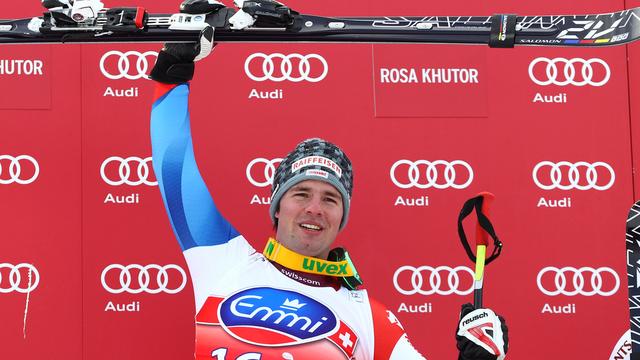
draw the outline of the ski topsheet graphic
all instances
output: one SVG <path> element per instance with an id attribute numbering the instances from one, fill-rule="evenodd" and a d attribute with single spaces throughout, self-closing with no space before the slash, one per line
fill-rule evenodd
<path id="1" fill-rule="evenodd" d="M 100 0 L 41 0 L 48 11 L 42 16 L 23 19 L 0 20 L 0 43 L 119 42 L 147 42 L 194 41 L 202 28 L 208 24 L 215 28 L 215 42 L 354 42 L 488 44 L 493 47 L 511 47 L 515 45 L 576 46 L 602 46 L 624 44 L 640 38 L 640 8 L 604 14 L 523 16 L 504 14 L 488 16 L 356 17 L 325 17 L 301 14 L 274 0 L 235 0 L 236 9 L 220 3 L 213 12 L 206 14 L 151 14 L 141 7 L 106 8 Z"/>
<path id="2" fill-rule="evenodd" d="M 628 281 L 631 339 L 632 345 L 632 354 L 631 359 L 636 359 L 640 358 L 640 200 L 631 207 L 628 216 L 626 226 L 627 273 Z"/>

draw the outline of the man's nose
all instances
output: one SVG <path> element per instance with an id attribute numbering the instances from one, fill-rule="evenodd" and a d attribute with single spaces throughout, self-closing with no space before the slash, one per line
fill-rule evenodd
<path id="1" fill-rule="evenodd" d="M 314 196 L 309 199 L 305 210 L 309 213 L 316 214 L 320 214 L 322 210 L 321 205 L 321 201 L 319 197 L 315 196 Z"/>

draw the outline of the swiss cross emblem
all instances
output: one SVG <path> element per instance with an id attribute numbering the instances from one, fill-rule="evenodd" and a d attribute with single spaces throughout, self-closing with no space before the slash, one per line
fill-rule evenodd
<path id="1" fill-rule="evenodd" d="M 339 339 L 342 340 L 342 347 L 345 348 L 352 348 L 354 344 L 353 345 L 353 341 L 349 340 L 351 339 L 351 337 L 350 333 L 346 332 L 345 333 L 339 334 Z"/>
<path id="2" fill-rule="evenodd" d="M 328 338 L 343 351 L 348 358 L 352 358 L 354 354 L 357 344 L 358 338 L 354 331 L 347 325 L 341 321 L 340 326 L 337 332 Z"/>

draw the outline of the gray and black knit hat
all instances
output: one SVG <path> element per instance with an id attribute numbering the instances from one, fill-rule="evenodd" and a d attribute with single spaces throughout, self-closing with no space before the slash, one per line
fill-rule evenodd
<path id="1" fill-rule="evenodd" d="M 340 230 L 346 225 L 348 217 L 353 185 L 353 175 L 351 162 L 344 152 L 334 144 L 319 138 L 311 138 L 301 142 L 281 162 L 276 170 L 272 186 L 270 213 L 272 221 L 276 222 L 275 214 L 279 208 L 279 202 L 288 189 L 305 180 L 317 180 L 324 181 L 334 186 L 342 194 L 343 206 L 343 215 Z"/>

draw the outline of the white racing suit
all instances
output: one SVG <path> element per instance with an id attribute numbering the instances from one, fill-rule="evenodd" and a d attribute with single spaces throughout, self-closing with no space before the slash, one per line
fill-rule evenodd
<path id="1" fill-rule="evenodd" d="M 218 211 L 200 175 L 195 161 L 190 130 L 188 104 L 189 84 L 173 86 L 158 83 L 151 118 L 151 129 L 154 169 L 171 224 L 185 256 L 193 283 L 196 309 L 196 359 L 239 360 L 271 359 L 300 360 L 323 359 L 386 359 L 401 360 L 424 359 L 410 344 L 400 324 L 393 314 L 369 297 L 366 290 L 351 291 L 339 286 L 313 286 L 307 281 L 300 281 L 305 275 L 272 263 L 256 252 Z"/>

